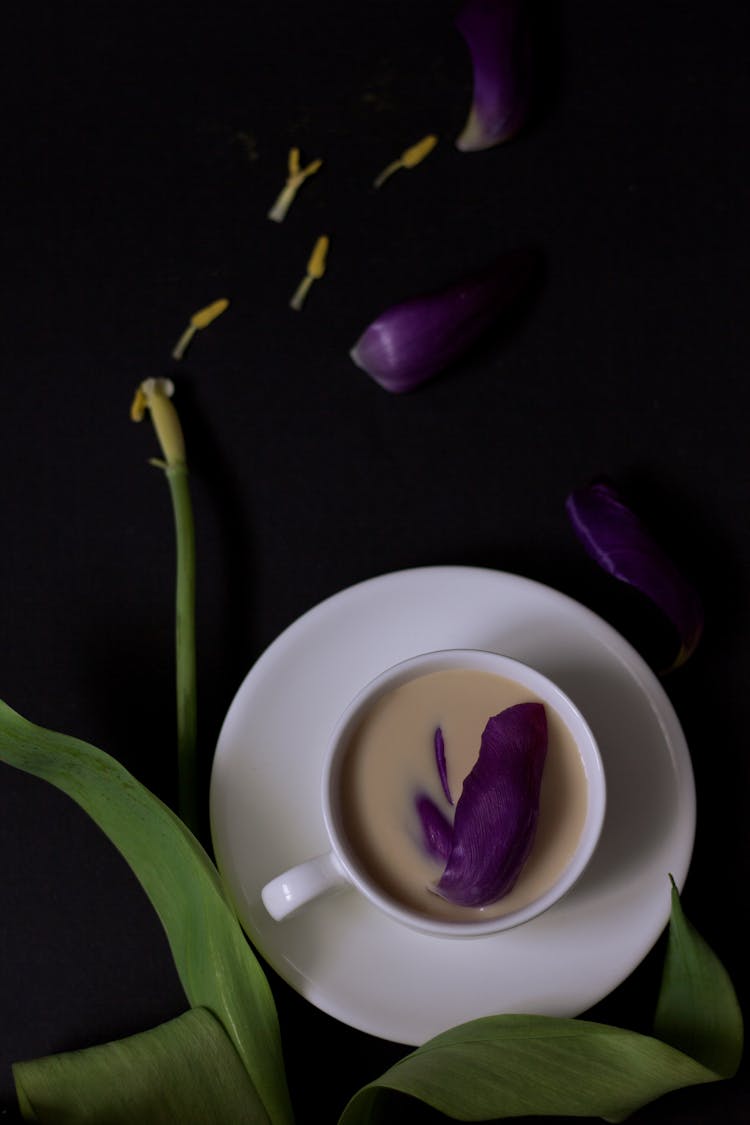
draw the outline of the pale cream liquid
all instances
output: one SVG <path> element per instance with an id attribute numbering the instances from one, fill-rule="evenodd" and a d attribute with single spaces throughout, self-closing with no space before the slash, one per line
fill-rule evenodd
<path id="1" fill-rule="evenodd" d="M 401 904 L 436 919 L 471 921 L 504 915 L 526 905 L 553 885 L 572 856 L 583 828 L 587 806 L 586 772 L 572 736 L 558 714 L 546 704 L 549 741 L 542 783 L 538 824 L 533 848 L 513 889 L 497 902 L 481 908 L 460 907 L 446 901 L 432 891 L 446 865 L 426 853 L 414 801 L 419 792 L 428 794 L 451 821 L 464 779 L 477 759 L 482 733 L 489 718 L 508 707 L 521 702 L 541 702 L 536 695 L 511 680 L 482 671 L 460 669 L 435 672 L 417 678 L 383 695 L 370 709 L 352 738 L 341 769 L 343 831 L 369 878 Z M 444 735 L 449 785 L 454 803 L 453 809 L 445 800 L 435 760 L 434 733 L 439 725 Z"/>

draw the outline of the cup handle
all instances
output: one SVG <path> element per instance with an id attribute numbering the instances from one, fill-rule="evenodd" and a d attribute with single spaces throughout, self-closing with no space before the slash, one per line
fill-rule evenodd
<path id="1" fill-rule="evenodd" d="M 337 856 L 332 851 L 308 860 L 289 869 L 266 884 L 261 891 L 262 900 L 267 911 L 277 921 L 284 919 L 306 903 L 321 895 L 333 892 L 351 884 Z"/>

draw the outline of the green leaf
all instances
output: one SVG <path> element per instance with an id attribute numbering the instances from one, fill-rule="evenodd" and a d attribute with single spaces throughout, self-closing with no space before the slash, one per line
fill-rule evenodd
<path id="1" fill-rule="evenodd" d="M 728 973 L 705 941 L 684 915 L 677 888 L 672 882 L 672 909 L 668 944 L 660 994 L 655 1019 L 655 1032 L 661 1039 L 703 1063 L 723 1077 L 730 1077 L 738 1070 L 743 1048 L 743 1025 L 742 1014 Z"/>
<path id="2" fill-rule="evenodd" d="M 340 1125 L 361 1125 L 378 1119 L 380 1090 L 393 1090 L 418 1099 L 446 1115 L 461 1121 L 484 1121 L 525 1115 L 591 1116 L 619 1122 L 640 1107 L 669 1091 L 730 1076 L 736 1070 L 742 1049 L 742 1021 L 734 990 L 724 968 L 703 940 L 684 919 L 676 890 L 673 894 L 670 942 L 656 1025 L 664 1040 L 584 1020 L 505 1014 L 469 1022 L 433 1038 L 354 1095 L 340 1119 Z"/>
<path id="3" fill-rule="evenodd" d="M 48 1125 L 132 1125 L 137 1122 L 160 1125 L 254 1125 L 269 1121 L 239 1056 L 221 1025 L 206 1009 L 195 1008 L 158 1027 L 115 1042 L 13 1065 L 13 1073 L 24 1119 Z"/>
<path id="4" fill-rule="evenodd" d="M 666 1092 L 679 1087 L 710 1081 L 718 1077 L 706 1068 L 656 1039 L 595 1023 L 538 1016 L 506 1015 L 472 1021 L 434 1038 L 388 1070 L 372 1087 L 384 1087 L 414 1096 L 447 1115 L 461 1121 L 480 1121 L 525 1115 L 596 1116 L 617 1120 Z M 369 1121 L 372 1105 L 369 1098 L 361 1100 L 362 1090 L 350 1102 L 341 1119 L 341 1125 Z"/>
<path id="5" fill-rule="evenodd" d="M 271 1122 L 284 1123 L 293 1120 L 284 1072 L 276 1010 L 268 982 L 250 948 L 213 864 L 195 838 L 174 814 L 109 755 L 81 741 L 33 725 L 0 701 L 0 760 L 50 782 L 77 802 L 92 818 L 120 852 L 138 878 L 162 922 L 180 979 L 191 1006 L 207 1008 L 219 1020 L 233 1043 Z"/>

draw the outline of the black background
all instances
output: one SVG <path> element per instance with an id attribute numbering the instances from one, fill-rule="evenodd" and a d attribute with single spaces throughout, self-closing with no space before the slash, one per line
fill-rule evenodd
<path id="1" fill-rule="evenodd" d="M 319 600 L 356 581 L 403 567 L 447 563 L 493 566 L 548 582 L 601 613 L 658 665 L 671 639 L 637 596 L 597 571 L 573 537 L 564 513 L 566 493 L 601 472 L 612 477 L 699 586 L 706 606 L 706 636 L 692 661 L 664 681 L 692 748 L 698 793 L 698 834 L 684 905 L 746 996 L 745 904 L 748 881 L 748 404 L 748 8 L 744 3 L 537 4 L 539 74 L 535 115 L 516 141 L 483 154 L 459 154 L 452 145 L 468 110 L 472 72 L 448 2 L 313 3 L 273 8 L 220 0 L 212 5 L 30 5 L 4 15 L 2 51 L 2 210 L 0 695 L 27 718 L 102 746 L 166 800 L 173 800 L 172 531 L 167 485 L 147 460 L 157 452 L 152 429 L 127 418 L 133 390 L 147 376 L 172 375 L 188 444 L 197 527 L 200 726 L 205 793 L 220 723 L 245 672 L 280 631 Z M 0 778 L 0 1114 L 13 1118 L 11 1062 L 125 1036 L 186 1008 L 158 922 L 126 866 L 79 809 L 45 785 L 3 765 Z M 456 279 L 504 250 L 534 246 L 544 262 L 540 283 L 518 319 L 432 383 L 410 396 L 390 397 L 354 367 L 347 353 L 367 323 L 394 301 Z M 351 1093 L 404 1052 L 335 1023 L 273 979 L 298 1121 L 334 1121 Z M 728 1082 L 674 1094 L 634 1115 L 635 1122 L 746 1121 L 749 1101 L 746 1074 Z M 661 943 L 632 977 L 589 1015 L 648 1031 L 658 986 Z M 264 217 L 283 182 L 289 146 L 326 160 L 279 227 Z M 330 234 L 329 270 L 298 315 L 287 308 L 316 236 Z M 433 130 L 442 141 L 423 165 L 373 192 L 372 177 L 408 145 Z M 169 355 L 191 312 L 223 295 L 233 303 L 175 365 Z"/>

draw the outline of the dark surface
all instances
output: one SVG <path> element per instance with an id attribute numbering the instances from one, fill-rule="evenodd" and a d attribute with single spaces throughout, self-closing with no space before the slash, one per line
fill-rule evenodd
<path id="1" fill-rule="evenodd" d="M 106 748 L 165 800 L 172 800 L 172 528 L 166 484 L 146 460 L 157 452 L 151 427 L 127 420 L 133 389 L 143 377 L 173 374 L 188 444 L 198 536 L 200 724 L 205 784 L 221 720 L 247 668 L 280 631 L 319 600 L 352 583 L 397 568 L 444 563 L 477 564 L 523 573 L 567 592 L 609 619 L 655 664 L 664 656 L 665 634 L 636 597 L 596 571 L 572 536 L 563 510 L 566 493 L 602 471 L 613 477 L 696 581 L 706 602 L 706 635 L 692 662 L 665 681 L 692 748 L 699 800 L 695 858 L 684 896 L 685 908 L 747 996 L 744 902 L 748 878 L 748 404 L 748 7 L 742 3 L 540 4 L 541 94 L 534 119 L 514 143 L 484 154 L 458 154 L 452 145 L 469 105 L 470 70 L 447 3 L 310 4 L 277 9 L 219 0 L 213 7 L 32 6 L 3 17 L 2 332 L 0 623 L 0 695 L 24 716 Z M 13 1117 L 12 1061 L 82 1047 L 149 1027 L 186 1007 L 159 925 L 128 869 L 78 808 L 40 782 L 2 766 L 0 774 L 0 1113 Z M 545 262 L 541 284 L 517 323 L 411 397 L 390 397 L 352 365 L 347 352 L 368 322 L 390 303 L 445 282 L 517 245 L 536 247 Z M 297 1119 L 334 1121 L 351 1093 L 404 1052 L 335 1023 L 274 980 Z M 745 1073 L 732 1081 L 672 1095 L 634 1115 L 633 1122 L 746 1122 L 750 1093 Z M 658 987 L 661 945 L 631 978 L 592 1012 L 592 1017 L 647 1031 Z M 327 161 L 280 226 L 266 221 L 292 144 Z M 299 315 L 286 307 L 318 233 L 331 234 L 330 268 Z M 407 145 L 433 130 L 443 139 L 424 165 L 373 193 L 371 178 Z M 178 370 L 169 353 L 193 310 L 224 294 L 233 304 L 194 344 Z M 395 1109 L 392 1120 L 423 1120 L 409 1107 Z M 319 1073 L 320 1055 L 340 1062 Z"/>

